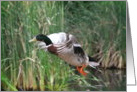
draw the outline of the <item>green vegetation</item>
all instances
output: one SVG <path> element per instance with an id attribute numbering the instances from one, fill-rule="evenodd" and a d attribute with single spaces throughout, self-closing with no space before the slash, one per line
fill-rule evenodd
<path id="1" fill-rule="evenodd" d="M 62 31 L 70 33 L 75 35 L 79 41 L 83 46 L 84 50 L 91 56 L 95 57 L 99 63 L 100 62 L 102 67 L 107 68 L 115 67 L 118 68 L 125 68 L 126 64 L 126 1 L 114 1 L 116 2 L 108 1 L 96 2 L 90 1 L 92 2 L 86 1 L 67 1 L 63 2 L 59 1 L 1 1 L 1 74 L 1 85 L 2 89 L 15 91 L 18 90 L 45 90 L 56 91 L 79 90 L 88 90 L 85 88 L 81 88 L 81 85 L 87 86 L 94 90 L 98 90 L 91 82 L 87 81 L 85 77 L 75 74 L 75 69 L 71 67 L 62 60 L 54 55 L 39 49 L 35 45 L 28 42 L 31 38 L 40 33 L 47 34 L 58 32 Z M 100 84 L 99 79 L 95 76 L 93 76 L 87 79 L 93 80 Z M 105 90 L 107 89 L 98 89 L 100 90 Z"/>

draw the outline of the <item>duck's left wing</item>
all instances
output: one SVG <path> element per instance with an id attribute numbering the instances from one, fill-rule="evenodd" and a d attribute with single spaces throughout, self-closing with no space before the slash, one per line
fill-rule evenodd
<path id="1" fill-rule="evenodd" d="M 69 52 L 70 51 L 77 55 L 81 57 L 84 57 L 85 56 L 85 52 L 83 50 L 81 46 L 78 42 L 77 40 L 73 35 L 69 34 L 69 38 L 68 41 L 65 42 L 60 44 L 54 44 L 54 45 L 57 49 L 57 53 L 63 53 L 63 51 L 68 51 Z"/>

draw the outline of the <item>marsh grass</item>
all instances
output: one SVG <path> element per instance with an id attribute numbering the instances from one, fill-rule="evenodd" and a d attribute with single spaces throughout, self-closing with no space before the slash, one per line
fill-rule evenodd
<path id="1" fill-rule="evenodd" d="M 102 67 L 107 68 L 115 67 L 116 68 L 125 68 L 126 64 L 126 2 L 118 2 L 120 1 L 112 2 L 103 1 L 101 2 L 91 2 L 88 1 L 84 2 L 69 2 L 64 4 L 66 4 L 65 7 L 66 13 L 65 17 L 67 17 L 66 20 L 66 31 L 70 33 L 75 34 L 76 36 L 82 44 L 87 53 L 88 53 L 97 59 L 98 62 L 100 62 Z"/>
<path id="2" fill-rule="evenodd" d="M 27 43 L 31 38 L 40 33 L 47 34 L 63 31 L 74 34 L 78 38 L 79 42 L 83 45 L 84 50 L 92 56 L 96 58 L 98 62 L 100 62 L 102 67 L 109 68 L 109 67 L 124 68 L 126 65 L 126 20 L 126 2 L 73 2 L 67 1 L 63 2 L 49 1 L 17 1 L 2 1 L 1 4 L 1 73 L 1 77 L 2 89 L 14 91 L 19 90 L 40 90 L 42 91 L 47 90 L 51 91 L 84 90 L 88 90 L 85 88 L 81 88 L 82 85 L 97 89 L 93 84 L 87 81 L 85 77 L 75 74 L 75 69 L 71 67 L 58 57 L 47 52 L 43 51 L 39 49 L 33 44 Z M 92 77 L 93 80 L 99 81 L 98 77 Z"/>

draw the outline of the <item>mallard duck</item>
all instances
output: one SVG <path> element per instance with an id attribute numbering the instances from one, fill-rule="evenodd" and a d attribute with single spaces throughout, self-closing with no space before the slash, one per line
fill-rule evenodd
<path id="1" fill-rule="evenodd" d="M 95 62 L 91 62 L 93 59 L 85 53 L 81 46 L 78 42 L 76 38 L 71 34 L 68 34 L 64 32 L 60 32 L 58 33 L 54 33 L 49 35 L 39 34 L 29 41 L 30 42 L 38 41 L 38 46 L 46 51 L 50 51 L 49 52 L 56 55 L 65 61 L 69 64 L 75 66 L 76 66 L 76 68 L 81 74 L 85 76 L 86 75 L 88 74 L 83 70 L 83 69 L 87 67 L 88 65 L 92 67 L 96 66 L 100 65 L 99 64 Z"/>

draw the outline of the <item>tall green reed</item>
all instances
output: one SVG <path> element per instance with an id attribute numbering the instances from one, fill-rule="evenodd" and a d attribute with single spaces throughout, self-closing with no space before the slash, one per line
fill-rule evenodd
<path id="1" fill-rule="evenodd" d="M 1 34 L 2 38 L 2 68 L 1 70 L 6 76 L 10 81 L 13 85 L 16 89 L 16 87 L 21 90 L 46 90 L 44 89 L 51 90 L 64 90 L 62 89 L 67 87 L 65 86 L 66 82 L 66 78 L 68 77 L 69 73 L 70 72 L 65 69 L 69 69 L 63 66 L 61 70 L 59 64 L 58 67 L 56 66 L 60 60 L 58 58 L 56 62 L 50 63 L 52 57 L 48 55 L 46 56 L 45 52 L 41 53 L 40 54 L 36 47 L 29 43 L 28 44 L 28 40 L 39 33 L 45 33 L 43 34 L 53 33 L 63 29 L 63 22 L 62 24 L 63 18 L 63 2 L 47 1 L 49 2 L 32 2 L 28 1 L 10 2 L 3 1 L 2 4 L 2 30 Z M 56 79 L 57 83 L 53 83 Z M 56 75 L 57 76 L 58 73 L 58 77 L 53 77 Z M 56 60 L 57 57 L 53 56 Z M 6 90 L 11 90 L 10 88 Z M 63 70 L 64 72 L 66 70 L 64 74 Z M 63 62 L 62 65 L 64 64 Z"/>
<path id="2" fill-rule="evenodd" d="M 126 2 L 124 1 L 118 2 L 120 1 L 108 1 L 110 2 L 104 1 L 99 2 L 93 1 L 85 1 L 77 2 L 73 1 L 75 2 L 65 2 L 65 13 L 66 31 L 75 35 L 83 45 L 84 49 L 90 55 L 96 58 L 99 63 L 100 61 L 101 66 L 105 68 L 109 68 L 113 67 L 118 68 L 125 68 L 126 66 Z"/>

